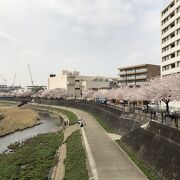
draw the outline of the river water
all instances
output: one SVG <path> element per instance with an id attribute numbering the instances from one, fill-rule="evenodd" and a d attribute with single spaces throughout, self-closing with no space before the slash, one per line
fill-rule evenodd
<path id="1" fill-rule="evenodd" d="M 41 120 L 39 121 L 43 123 L 42 124 L 20 131 L 18 131 L 9 135 L 5 136 L 0 138 L 0 153 L 2 153 L 7 150 L 8 150 L 7 146 L 11 144 L 11 143 L 20 142 L 32 137 L 37 136 L 35 135 L 51 132 L 56 132 L 62 129 L 59 122 L 54 118 L 50 116 L 49 115 L 49 114 L 45 112 L 41 112 L 39 113 Z"/>

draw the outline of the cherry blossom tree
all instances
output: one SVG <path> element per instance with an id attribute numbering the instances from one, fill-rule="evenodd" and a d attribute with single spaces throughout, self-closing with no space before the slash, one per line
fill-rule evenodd
<path id="1" fill-rule="evenodd" d="M 99 90 L 97 91 L 93 94 L 93 99 L 102 98 L 104 98 L 104 95 L 102 91 Z"/>
<path id="2" fill-rule="evenodd" d="M 41 90 L 37 92 L 37 97 L 40 98 L 55 99 L 68 98 L 69 96 L 69 94 L 67 90 L 61 88 L 58 88 L 50 90 L 46 89 L 47 90 Z"/>
<path id="3" fill-rule="evenodd" d="M 163 101 L 166 105 L 166 110 L 169 114 L 169 103 L 172 101 L 176 101 L 180 100 L 180 75 L 178 74 L 174 74 L 172 75 L 171 75 L 163 77 L 157 77 L 149 81 L 149 83 L 147 87 L 146 88 L 146 97 L 150 99 L 149 100 L 151 99 L 151 101 Z"/>
<path id="4" fill-rule="evenodd" d="M 124 87 L 119 87 L 121 88 L 116 89 L 116 94 L 115 92 L 116 97 L 119 101 L 123 101 L 124 107 L 126 104 L 126 102 L 130 100 L 130 93 L 131 89 L 127 86 L 122 86 Z"/>
<path id="5" fill-rule="evenodd" d="M 2 97 L 31 97 L 33 94 L 34 93 L 30 90 L 23 91 L 19 91 L 15 90 L 16 91 L 6 92 L 1 92 L 0 95 Z"/>
<path id="6" fill-rule="evenodd" d="M 152 101 L 153 97 L 153 92 L 155 92 L 152 88 L 152 86 L 151 88 L 148 81 L 147 83 L 146 83 L 137 89 L 136 93 L 138 98 L 137 98 L 138 100 L 146 103 L 146 106 L 147 110 L 148 110 L 150 102 Z"/>
<path id="7" fill-rule="evenodd" d="M 104 90 L 102 91 L 101 89 L 101 96 L 106 99 L 110 101 L 113 101 L 111 100 L 116 99 L 116 91 L 113 89 L 107 89 L 109 90 Z"/>
<path id="8" fill-rule="evenodd" d="M 86 99 L 92 100 L 93 98 L 93 96 L 95 92 L 96 91 L 90 90 L 86 91 L 83 91 L 82 94 L 82 98 L 88 100 Z"/>

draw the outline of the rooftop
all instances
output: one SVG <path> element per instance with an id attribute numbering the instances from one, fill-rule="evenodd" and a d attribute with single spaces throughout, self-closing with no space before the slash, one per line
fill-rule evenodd
<path id="1" fill-rule="evenodd" d="M 139 65 L 128 66 L 119 68 L 119 70 L 131 69 L 143 67 L 150 66 L 158 66 L 160 65 L 150 64 L 137 64 Z"/>

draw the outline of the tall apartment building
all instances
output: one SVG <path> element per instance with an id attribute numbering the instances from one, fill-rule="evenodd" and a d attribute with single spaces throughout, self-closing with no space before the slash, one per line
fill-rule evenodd
<path id="1" fill-rule="evenodd" d="M 119 68 L 120 74 L 119 72 L 120 80 L 119 78 L 119 83 L 123 85 L 134 86 L 139 86 L 141 85 L 149 79 L 154 78 L 152 77 L 160 76 L 160 66 L 156 65 L 148 64 L 139 64 L 141 65 L 137 65 L 125 67 Z"/>
<path id="2" fill-rule="evenodd" d="M 48 79 L 48 89 L 63 88 L 67 90 L 72 97 L 80 98 L 82 94 L 81 95 L 82 91 L 93 90 L 104 89 L 108 89 L 115 84 L 117 80 L 112 78 L 107 77 L 91 76 L 84 76 L 80 75 L 78 71 L 71 72 L 69 71 L 63 71 L 57 74 L 58 75 L 51 74 Z"/>
<path id="3" fill-rule="evenodd" d="M 180 0 L 174 0 L 170 2 L 161 13 L 161 47 L 162 51 L 161 58 L 161 75 L 163 76 L 171 74 L 180 72 Z"/>

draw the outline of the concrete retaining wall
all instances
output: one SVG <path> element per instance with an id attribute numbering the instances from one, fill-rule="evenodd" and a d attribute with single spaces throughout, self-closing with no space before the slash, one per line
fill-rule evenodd
<path id="1" fill-rule="evenodd" d="M 179 145 L 180 139 L 180 132 L 177 130 L 163 125 L 155 122 L 150 122 L 148 126 L 147 125 L 147 129 L 139 128 L 122 137 L 121 141 L 126 144 L 129 148 L 135 152 L 136 152 L 140 159 L 142 159 L 145 164 L 149 167 L 156 173 L 159 178 L 159 179 L 166 180 L 179 180 L 180 178 L 180 143 Z"/>

